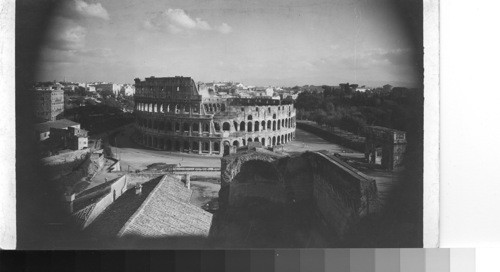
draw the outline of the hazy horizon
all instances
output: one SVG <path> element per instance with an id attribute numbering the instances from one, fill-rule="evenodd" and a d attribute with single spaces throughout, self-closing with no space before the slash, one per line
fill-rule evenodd
<path id="1" fill-rule="evenodd" d="M 396 4 L 406 1 L 381 0 L 375 1 L 348 0 L 236 1 L 208 0 L 204 1 L 180 0 L 166 2 L 154 0 L 139 1 L 107 0 L 95 1 L 72 0 L 63 2 L 51 18 L 51 26 L 43 44 L 36 79 L 40 81 L 63 80 L 81 82 L 103 81 L 119 83 L 133 83 L 134 78 L 177 76 L 188 76 L 201 82 L 224 81 L 242 82 L 247 85 L 270 86 L 336 85 L 346 82 L 374 87 L 390 84 L 396 86 L 417 87 L 421 85 L 421 62 L 422 48 L 415 48 L 415 33 L 410 32 L 408 26 L 416 22 L 406 22 Z"/>

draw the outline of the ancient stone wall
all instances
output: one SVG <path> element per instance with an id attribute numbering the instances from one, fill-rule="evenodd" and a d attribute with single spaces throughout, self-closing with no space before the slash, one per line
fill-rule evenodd
<path id="1" fill-rule="evenodd" d="M 313 203 L 322 219 L 333 229 L 336 235 L 342 237 L 350 227 L 358 222 L 360 218 L 370 213 L 369 203 L 377 197 L 376 182 L 337 158 L 328 156 L 318 152 L 307 152 L 297 156 L 285 156 L 257 148 L 255 151 L 240 152 L 232 155 L 223 157 L 221 165 L 221 188 L 219 201 L 222 207 L 236 208 L 238 204 L 248 198 L 261 198 L 276 203 L 288 205 L 299 205 L 307 203 Z M 248 167 L 247 164 L 253 164 L 253 167 Z M 261 164 L 255 163 L 260 160 Z"/>

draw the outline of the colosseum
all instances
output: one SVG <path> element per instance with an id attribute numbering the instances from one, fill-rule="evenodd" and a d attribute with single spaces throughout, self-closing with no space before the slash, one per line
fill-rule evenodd
<path id="1" fill-rule="evenodd" d="M 136 77 L 135 82 L 136 91 L 135 98 L 136 130 L 136 141 L 145 146 L 156 149 L 161 150 L 210 155 L 221 155 L 230 153 L 235 148 L 248 145 L 253 142 L 258 142 L 267 148 L 285 144 L 295 138 L 296 117 L 293 100 L 279 100 L 268 97 L 244 98 L 223 98 L 196 84 L 191 77 L 152 77 L 146 78 L 142 81 Z"/>

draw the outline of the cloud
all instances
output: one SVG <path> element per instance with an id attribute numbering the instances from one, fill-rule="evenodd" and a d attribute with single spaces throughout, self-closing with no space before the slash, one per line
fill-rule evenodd
<path id="1" fill-rule="evenodd" d="M 232 32 L 232 29 L 228 24 L 224 23 L 216 29 L 218 30 L 218 31 L 224 34 L 226 34 Z"/>
<path id="2" fill-rule="evenodd" d="M 82 49 L 85 44 L 85 39 L 87 34 L 87 30 L 85 28 L 71 20 L 60 17 L 54 19 L 53 25 L 48 36 L 48 43 L 47 45 L 49 48 L 63 50 L 75 50 Z"/>
<path id="3" fill-rule="evenodd" d="M 96 3 L 90 4 L 82 0 L 74 0 L 73 2 L 74 6 L 73 7 L 74 9 L 80 16 L 85 17 L 92 17 L 99 18 L 104 20 L 108 20 L 110 19 L 109 15 L 107 11 L 101 4 L 102 3 Z"/>
<path id="4" fill-rule="evenodd" d="M 221 26 L 214 28 L 206 21 L 200 18 L 191 18 L 184 10 L 180 9 L 172 9 L 170 8 L 165 11 L 158 14 L 152 18 L 144 21 L 143 25 L 146 29 L 159 31 L 166 30 L 174 34 L 183 32 L 188 31 L 209 31 L 216 30 L 224 34 L 226 34 L 232 31 L 232 29 L 228 24 L 224 23 Z"/>

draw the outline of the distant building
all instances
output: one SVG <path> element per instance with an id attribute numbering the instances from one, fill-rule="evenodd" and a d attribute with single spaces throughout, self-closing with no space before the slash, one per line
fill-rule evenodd
<path id="1" fill-rule="evenodd" d="M 124 95 L 129 96 L 134 95 L 135 93 L 135 87 L 129 84 L 124 84 L 121 88 L 120 93 L 121 91 Z"/>
<path id="2" fill-rule="evenodd" d="M 108 83 L 95 83 L 90 86 L 94 86 L 96 91 L 100 92 L 103 91 L 110 91 L 114 93 L 116 96 L 119 93 L 122 87 L 120 84 Z"/>
<path id="3" fill-rule="evenodd" d="M 51 121 L 36 124 L 35 127 L 35 135 L 37 140 L 42 141 L 48 139 L 50 136 L 50 132 L 52 128 L 63 129 L 67 129 L 71 127 L 73 128 L 80 129 L 80 124 L 66 119 L 59 119 L 61 120 Z"/>
<path id="4" fill-rule="evenodd" d="M 38 122 L 51 121 L 55 121 L 59 115 L 63 114 L 64 108 L 64 92 L 62 89 L 60 84 L 56 84 L 46 87 L 39 87 L 35 88 L 34 93 L 34 113 L 36 118 Z"/>
<path id="5" fill-rule="evenodd" d="M 65 128 L 67 129 L 61 128 L 50 128 L 50 137 L 51 141 L 55 142 L 61 145 L 64 149 L 80 150 L 88 147 L 88 132 L 83 129 L 72 127 Z"/>

